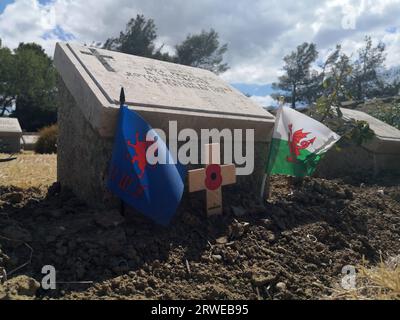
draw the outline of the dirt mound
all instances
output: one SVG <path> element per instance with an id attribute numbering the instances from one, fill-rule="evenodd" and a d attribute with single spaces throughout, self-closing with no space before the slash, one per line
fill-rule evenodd
<path id="1" fill-rule="evenodd" d="M 136 214 L 121 215 L 116 211 L 98 211 L 91 209 L 67 191 L 61 192 L 56 184 L 46 193 L 37 189 L 10 189 L 0 191 L 0 267 L 7 271 L 9 278 L 23 274 L 40 281 L 43 276 L 40 272 L 44 265 L 53 265 L 57 271 L 57 289 L 46 291 L 39 289 L 36 294 L 37 298 L 94 299 L 229 299 L 299 299 L 323 297 L 332 293 L 332 288 L 340 282 L 342 266 L 358 264 L 363 256 L 374 266 L 382 257 L 400 254 L 400 203 L 398 182 L 388 185 L 382 180 L 375 185 L 367 184 L 350 185 L 338 180 L 307 178 L 290 186 L 285 177 L 273 177 L 271 185 L 271 198 L 265 206 L 258 206 L 239 197 L 246 191 L 226 192 L 224 196 L 226 215 L 206 219 L 202 203 L 193 203 L 193 209 L 176 217 L 169 228 L 163 228 Z"/>
<path id="2" fill-rule="evenodd" d="M 18 276 L 5 282 L 4 285 L 0 285 L 0 300 L 4 299 L 11 300 L 9 299 L 16 300 L 28 300 L 36 298 L 36 293 L 40 286 L 40 284 L 34 279 L 30 278 L 26 276 Z"/>

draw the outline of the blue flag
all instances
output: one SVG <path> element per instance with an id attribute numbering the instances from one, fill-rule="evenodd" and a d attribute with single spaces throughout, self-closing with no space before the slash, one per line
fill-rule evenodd
<path id="1" fill-rule="evenodd" d="M 108 188 L 125 203 L 133 207 L 159 224 L 168 225 L 180 203 L 184 188 L 184 181 L 186 174 L 186 168 L 182 165 L 173 161 L 165 143 L 144 119 L 126 106 L 121 106 L 118 125 L 115 136 L 112 158 L 109 171 Z M 146 154 L 150 147 L 155 157 L 164 155 L 168 160 L 154 164 L 147 161 Z"/>

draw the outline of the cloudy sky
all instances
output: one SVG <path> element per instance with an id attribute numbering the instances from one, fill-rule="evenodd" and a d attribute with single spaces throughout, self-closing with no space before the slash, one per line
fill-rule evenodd
<path id="1" fill-rule="evenodd" d="M 154 19 L 158 28 L 159 44 L 165 44 L 166 50 L 173 50 L 173 46 L 181 41 L 190 33 L 197 33 L 203 29 L 207 30 L 211 27 L 218 31 L 222 42 L 228 43 L 229 49 L 225 59 L 232 68 L 221 77 L 243 90 L 255 95 L 254 99 L 262 103 L 269 103 L 270 83 L 277 80 L 282 66 L 282 57 L 304 41 L 316 43 L 321 56 L 325 55 L 340 42 L 348 53 L 356 51 L 362 44 L 365 35 L 371 35 L 374 41 L 383 41 L 387 47 L 387 66 L 400 65 L 400 0 L 305 0 L 301 1 L 281 0 L 164 0 L 16 0 L 0 0 L 0 37 L 5 45 L 13 49 L 20 42 L 36 42 L 41 44 L 49 54 L 53 54 L 55 41 L 74 41 L 82 43 L 102 42 L 109 37 L 117 35 L 124 27 L 129 19 L 139 13 Z"/>

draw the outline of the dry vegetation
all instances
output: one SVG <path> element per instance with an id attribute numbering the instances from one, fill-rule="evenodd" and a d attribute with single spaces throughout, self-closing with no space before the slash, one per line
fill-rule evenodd
<path id="1" fill-rule="evenodd" d="M 114 212 L 95 212 L 68 193 L 47 192 L 47 188 L 56 180 L 56 155 L 37 155 L 33 153 L 21 153 L 11 162 L 0 163 L 0 213 L 3 209 L 3 225 L 0 214 L 0 234 L 10 238 L 23 239 L 19 247 L 2 237 L 0 252 L 0 270 L 11 270 L 26 265 L 11 278 L 11 287 L 22 282 L 21 287 L 26 287 L 24 275 L 40 278 L 39 272 L 44 264 L 56 265 L 63 279 L 93 280 L 96 284 L 84 288 L 68 287 L 66 291 L 54 292 L 54 298 L 79 299 L 145 299 L 192 299 L 240 299 L 400 299 L 400 259 L 398 242 L 399 204 L 397 179 L 383 190 L 381 185 L 347 185 L 342 182 L 312 178 L 306 180 L 291 193 L 286 178 L 272 177 L 272 194 L 267 212 L 254 209 L 240 217 L 230 216 L 220 217 L 212 222 L 202 219 L 198 212 L 189 212 L 178 217 L 170 229 L 161 229 L 138 216 L 123 217 Z M 357 264 L 356 289 L 346 291 L 340 287 L 342 265 Z M 34 252 L 27 266 L 27 242 Z M 379 256 L 392 258 L 379 263 Z M 234 202 L 226 192 L 226 203 Z M 361 261 L 365 254 L 370 262 Z M 33 293 L 31 298 L 44 298 Z M 0 153 L 0 159 L 8 157 Z M 195 228 L 196 232 L 184 232 Z M 193 207 L 202 207 L 200 202 Z"/>
<path id="2" fill-rule="evenodd" d="M 56 181 L 56 154 L 46 155 L 48 154 L 38 155 L 31 152 L 25 152 L 16 155 L 17 159 L 9 162 L 0 163 L 0 186 L 13 186 L 21 188 L 40 187 L 48 187 Z M 0 154 L 0 159 L 8 158 L 8 154 Z"/>
<path id="3" fill-rule="evenodd" d="M 356 289 L 352 290 L 340 290 L 331 297 L 335 299 L 346 299 L 369 300 L 373 299 L 386 300 L 400 300 L 400 256 L 396 256 L 385 262 L 382 261 L 378 266 L 371 268 L 367 268 L 364 263 L 357 268 L 358 271 L 357 276 L 357 282 Z"/>

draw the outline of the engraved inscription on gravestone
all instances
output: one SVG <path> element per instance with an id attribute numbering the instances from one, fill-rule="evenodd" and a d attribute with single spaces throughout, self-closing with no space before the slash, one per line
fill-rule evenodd
<path id="1" fill-rule="evenodd" d="M 172 87 L 189 88 L 220 93 L 225 93 L 232 92 L 231 89 L 218 86 L 213 86 L 207 79 L 195 76 L 189 73 L 171 69 L 164 70 L 153 67 L 144 67 L 145 73 L 138 73 L 126 72 L 125 75 L 133 79 L 143 79 L 149 82 L 157 84 L 161 83 Z"/>
<path id="2" fill-rule="evenodd" d="M 82 54 L 91 55 L 92 55 L 98 59 L 106 69 L 106 70 L 111 72 L 115 72 L 115 71 L 106 60 L 106 58 L 109 59 L 113 59 L 113 57 L 105 55 L 101 55 L 97 50 L 93 48 L 90 48 L 88 49 L 90 52 L 81 51 Z"/>
<path id="3" fill-rule="evenodd" d="M 229 115 L 236 116 L 243 116 L 273 121 L 273 117 L 259 106 L 209 71 L 162 61 L 95 48 L 90 48 L 73 44 L 62 45 L 65 49 L 64 54 L 73 55 L 79 64 L 78 68 L 83 68 L 110 104 L 118 107 L 120 87 L 124 87 L 126 94 L 126 104 L 134 106 L 148 106 L 172 110 Z M 58 58 L 60 51 L 58 46 L 55 55 L 56 65 L 60 68 L 61 59 Z"/>

